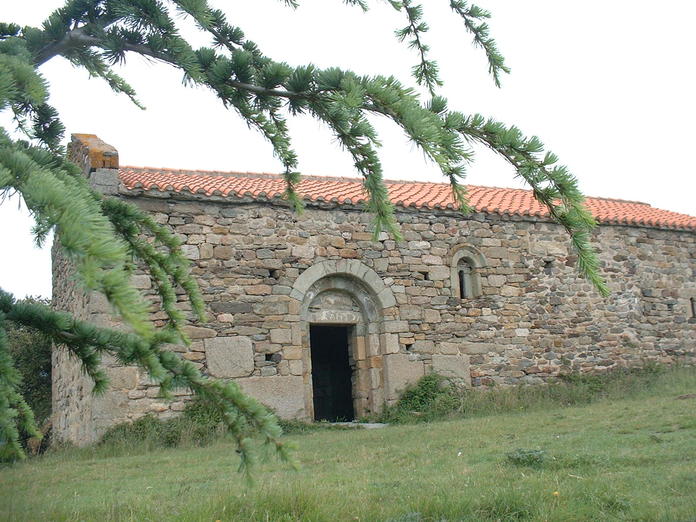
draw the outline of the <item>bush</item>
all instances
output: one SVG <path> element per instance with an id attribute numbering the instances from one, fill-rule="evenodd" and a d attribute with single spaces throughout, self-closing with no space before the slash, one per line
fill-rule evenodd
<path id="1" fill-rule="evenodd" d="M 167 447 L 192 446 L 203 446 L 223 437 L 227 432 L 219 413 L 214 410 L 201 401 L 195 399 L 189 402 L 181 415 L 174 418 L 163 420 L 149 414 L 131 423 L 122 423 L 109 428 L 102 437 L 99 444 L 103 446 L 126 447 L 137 447 L 148 449 Z"/>
<path id="2" fill-rule="evenodd" d="M 431 374 L 420 379 L 417 384 L 407 389 L 395 405 L 386 409 L 379 418 L 382 422 L 397 423 L 427 422 L 451 418 L 528 411 L 538 409 L 588 404 L 600 400 L 632 396 L 675 385 L 679 379 L 692 379 L 696 372 L 695 367 L 667 367 L 647 363 L 641 368 L 621 369 L 603 374 L 572 374 L 564 375 L 547 384 L 467 389 L 459 387 L 443 377 Z"/>
<path id="3" fill-rule="evenodd" d="M 462 402 L 462 392 L 449 380 L 436 374 L 430 374 L 423 377 L 414 385 L 407 388 L 395 405 L 386 408 L 379 420 L 386 423 L 426 422 L 444 418 L 460 410 Z"/>
<path id="4" fill-rule="evenodd" d="M 544 450 L 520 449 L 516 449 L 515 451 L 511 452 L 506 455 L 508 462 L 518 466 L 535 467 L 539 467 L 543 464 L 546 457 Z"/>
<path id="5" fill-rule="evenodd" d="M 162 420 L 151 414 L 146 415 L 132 422 L 121 423 L 113 426 L 106 431 L 99 442 L 99 446 L 107 451 L 112 450 L 147 451 L 158 448 L 181 447 L 198 447 L 207 445 L 226 436 L 228 432 L 222 420 L 221 414 L 201 400 L 196 398 L 188 402 L 182 414 L 174 418 Z M 348 430 L 356 428 L 345 426 L 333 425 L 325 422 L 309 423 L 297 420 L 280 420 L 279 423 L 285 434 L 303 434 L 323 430 Z"/>

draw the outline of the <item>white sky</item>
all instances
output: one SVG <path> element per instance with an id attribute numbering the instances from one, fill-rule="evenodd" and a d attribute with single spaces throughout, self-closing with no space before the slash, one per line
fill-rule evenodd
<path id="1" fill-rule="evenodd" d="M 473 48 L 460 20 L 449 11 L 447 1 L 423 0 L 431 30 L 427 37 L 446 84 L 441 93 L 449 98 L 450 107 L 467 113 L 478 112 L 520 127 L 526 134 L 536 134 L 580 180 L 580 187 L 588 195 L 643 201 L 660 208 L 696 215 L 696 178 L 691 157 L 694 134 L 696 81 L 692 71 L 696 35 L 692 25 L 696 15 L 696 3 L 679 0 L 664 0 L 658 4 L 642 0 L 563 2 L 557 0 L 479 1 L 480 5 L 493 11 L 491 30 L 513 73 L 503 77 L 502 89 L 495 89 L 481 51 Z M 132 56 L 121 72 L 134 87 L 149 110 L 141 112 L 124 97 L 115 97 L 105 85 L 57 58 L 41 68 L 51 87 L 51 102 L 60 112 L 69 132 L 94 133 L 119 150 L 121 165 L 274 172 L 281 169 L 264 140 L 220 104 L 209 91 L 182 87 L 178 71 Z M 279 0 L 220 0 L 211 2 L 227 11 L 229 21 L 241 27 L 269 56 L 296 65 L 312 62 L 321 67 L 336 65 L 363 74 L 393 74 L 412 85 L 409 72 L 417 57 L 394 39 L 392 31 L 405 25 L 397 13 L 378 0 L 369 14 L 344 6 L 340 0 L 303 0 L 297 12 L 283 7 Z M 31 219 L 17 209 L 19 202 L 15 199 L 0 205 L 0 286 L 16 295 L 50 295 L 50 249 L 39 250 L 31 245 Z M 290 121 L 303 174 L 355 176 L 349 157 L 337 147 L 328 131 L 308 118 Z M 375 119 L 384 143 L 381 153 L 386 178 L 440 181 L 442 176 L 389 123 Z M 482 149 L 466 180 L 470 184 L 521 187 L 508 165 Z M 55 8 L 63 4 L 62 0 L 28 0 L 2 3 L 0 20 L 37 26 Z M 208 42 L 196 38 L 197 46 Z"/>

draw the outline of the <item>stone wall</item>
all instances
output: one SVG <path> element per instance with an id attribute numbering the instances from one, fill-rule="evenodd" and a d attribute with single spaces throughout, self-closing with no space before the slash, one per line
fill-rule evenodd
<path id="1" fill-rule="evenodd" d="M 401 243 L 386 238 L 374 243 L 369 232 L 369 216 L 356 210 L 308 208 L 300 217 L 281 207 L 255 203 L 233 205 L 200 201 L 172 201 L 140 198 L 139 204 L 151 211 L 159 222 L 168 224 L 183 240 L 214 320 L 206 330 L 191 328 L 201 355 L 206 345 L 199 340 L 216 336 L 245 336 L 254 343 L 256 358 L 253 375 L 261 375 L 262 369 L 272 365 L 280 375 L 286 373 L 286 365 L 266 362 L 260 355 L 299 344 L 297 306 L 290 294 L 298 276 L 313 265 L 330 260 L 355 259 L 375 271 L 397 299 L 390 319 L 385 326 L 385 333 L 398 335 L 399 352 L 416 354 L 428 371 L 436 356 L 466 355 L 471 365 L 472 385 L 535 382 L 563 371 L 603 370 L 648 360 L 671 363 L 679 357 L 693 357 L 696 346 L 696 321 L 690 317 L 688 299 L 696 294 L 696 234 L 688 232 L 621 226 L 600 226 L 595 238 L 604 274 L 613 293 L 603 300 L 588 282 L 577 276 L 574 256 L 568 252 L 568 237 L 560 226 L 539 220 L 476 214 L 464 219 L 454 213 L 414 211 L 397 213 L 404 239 Z M 488 263 L 479 269 L 482 296 L 463 300 L 453 296 L 449 258 L 453 249 L 462 244 L 478 249 Z"/>
<path id="2" fill-rule="evenodd" d="M 120 194 L 141 207 L 180 236 L 207 305 L 210 322 L 186 327 L 192 345 L 170 347 L 212 376 L 237 379 L 244 389 L 286 417 L 312 418 L 311 381 L 308 334 L 309 324 L 353 324 L 351 344 L 356 412 L 365 415 L 396 399 L 405 386 L 433 370 L 469 386 L 534 384 L 566 372 L 598 372 L 651 362 L 696 362 L 696 319 L 692 317 L 690 298 L 696 297 L 696 233 L 617 225 L 599 227 L 594 240 L 612 295 L 603 300 L 577 272 L 567 236 L 560 226 L 540 219 L 477 213 L 465 218 L 452 211 L 400 210 L 396 213 L 404 239 L 398 242 L 384 236 L 372 241 L 369 215 L 349 206 L 309 206 L 301 216 L 272 203 L 158 193 L 127 192 L 121 187 Z M 59 436 L 80 441 L 92 440 L 111 422 L 133 419 L 151 411 L 165 417 L 181 410 L 189 397 L 185 391 L 171 404 L 157 398 L 158 389 L 136 370 L 107 364 L 116 388 L 98 401 L 75 397 L 68 416 L 65 398 L 75 388 L 74 372 L 59 353 L 54 358 L 56 400 Z M 477 297 L 459 299 L 451 264 L 463 247 L 477 257 L 473 271 L 478 285 Z M 56 275 L 58 300 L 70 301 L 69 310 L 86 310 L 105 325 L 112 321 L 96 301 L 76 296 L 60 270 Z M 149 278 L 142 273 L 134 277 L 135 285 L 155 299 Z M 72 418 L 78 418 L 89 436 L 74 428 Z M 163 322 L 163 313 L 154 313 L 153 320 Z M 181 295 L 181 309 L 190 309 Z"/>

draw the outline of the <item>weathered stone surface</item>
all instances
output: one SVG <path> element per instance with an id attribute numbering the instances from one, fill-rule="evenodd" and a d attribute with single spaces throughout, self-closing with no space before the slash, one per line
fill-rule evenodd
<path id="1" fill-rule="evenodd" d="M 304 385 L 302 376 L 292 376 L 250 377 L 237 380 L 243 391 L 274 410 L 282 418 L 289 419 L 306 417 L 304 398 Z"/>
<path id="2" fill-rule="evenodd" d="M 299 245 L 292 248 L 292 255 L 296 257 L 303 258 L 314 258 L 314 247 L 307 245 Z"/>
<path id="3" fill-rule="evenodd" d="M 113 195 L 118 193 L 119 179 L 115 169 L 107 168 L 99 168 L 90 174 L 90 185 L 96 190 L 104 194 Z"/>
<path id="4" fill-rule="evenodd" d="M 288 328 L 279 328 L 270 330 L 270 338 L 272 343 L 285 344 L 290 344 L 292 341 L 292 331 Z"/>
<path id="5" fill-rule="evenodd" d="M 217 334 L 216 330 L 210 328 L 191 326 L 186 326 L 182 328 L 184 332 L 191 340 L 199 339 L 203 339 L 213 337 Z"/>
<path id="6" fill-rule="evenodd" d="M 424 313 L 424 319 L 426 322 L 433 323 L 439 323 L 441 320 L 441 316 L 439 311 L 425 308 Z"/>
<path id="7" fill-rule="evenodd" d="M 385 395 L 387 400 L 396 400 L 407 386 L 416 382 L 424 375 L 424 369 L 423 362 L 419 360 L 414 360 L 409 354 L 390 354 L 384 356 L 384 367 Z"/>
<path id="8" fill-rule="evenodd" d="M 447 355 L 456 355 L 460 353 L 460 343 L 454 342 L 439 342 L 436 352 Z"/>
<path id="9" fill-rule="evenodd" d="M 222 378 L 245 377 L 251 375 L 254 369 L 254 360 L 252 342 L 248 337 L 240 336 L 232 337 L 218 337 L 204 340 L 207 366 L 209 372 L 212 376 Z"/>
<path id="10" fill-rule="evenodd" d="M 505 284 L 507 278 L 505 276 L 501 275 L 490 275 L 488 278 L 488 284 L 493 287 L 500 287 L 504 285 L 502 284 Z"/>
<path id="11" fill-rule="evenodd" d="M 221 302 L 213 303 L 209 306 L 217 313 L 228 313 L 232 314 L 241 313 L 248 313 L 252 311 L 252 304 L 243 302 L 225 301 L 227 302 Z"/>
<path id="12" fill-rule="evenodd" d="M 494 343 L 481 343 L 463 342 L 460 346 L 460 351 L 465 354 L 483 354 L 491 352 L 497 352 L 502 351 L 504 347 Z"/>
<path id="13" fill-rule="evenodd" d="M 387 354 L 398 353 L 400 349 L 398 335 L 394 334 L 383 334 L 383 339 L 384 353 Z"/>
<path id="14" fill-rule="evenodd" d="M 435 345 L 434 341 L 426 340 L 419 340 L 412 344 L 411 350 L 414 352 L 422 353 L 426 353 L 430 354 L 435 352 Z"/>
<path id="15" fill-rule="evenodd" d="M 116 390 L 124 389 L 127 390 L 131 390 L 137 386 L 139 380 L 138 367 L 112 367 L 106 369 L 106 374 L 109 380 L 109 386 Z"/>
<path id="16" fill-rule="evenodd" d="M 442 281 L 450 279 L 451 275 L 450 268 L 443 266 L 433 266 L 428 268 L 429 279 L 433 281 Z"/>
<path id="17" fill-rule="evenodd" d="M 148 289 L 152 287 L 151 279 L 148 275 L 143 274 L 139 275 L 135 275 L 131 276 L 131 282 L 134 287 L 138 289 Z"/>
<path id="18" fill-rule="evenodd" d="M 187 244 L 181 246 L 181 250 L 184 256 L 188 259 L 192 260 L 196 260 L 200 259 L 200 253 L 198 247 L 194 245 L 185 245 Z"/>
<path id="19" fill-rule="evenodd" d="M 454 379 L 460 381 L 467 386 L 471 386 L 471 379 L 469 361 L 469 357 L 464 355 L 432 355 L 432 365 L 433 371 L 445 377 Z"/>

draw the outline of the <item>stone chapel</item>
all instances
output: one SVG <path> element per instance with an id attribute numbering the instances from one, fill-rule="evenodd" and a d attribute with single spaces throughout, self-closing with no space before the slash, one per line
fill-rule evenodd
<path id="1" fill-rule="evenodd" d="M 612 295 L 604 299 L 578 274 L 566 232 L 549 218 L 547 210 L 526 190 L 468 186 L 473 213 L 465 217 L 456 211 L 448 184 L 395 181 L 387 183 L 404 240 L 398 242 L 383 234 L 375 242 L 370 231 L 371 217 L 361 208 L 365 197 L 360 179 L 305 176 L 299 187 L 307 209 L 298 216 L 281 198 L 285 184 L 279 175 L 119 166 L 117 151 L 93 135 L 73 135 L 70 152 L 98 191 L 135 203 L 180 236 L 205 300 L 210 323 L 186 326 L 192 345 L 169 347 L 213 377 L 236 380 L 244 390 L 286 418 L 333 421 L 358 419 L 396 401 L 404 388 L 430 372 L 437 372 L 467 387 L 539 383 L 566 372 L 595 372 L 647 363 L 696 363 L 696 217 L 654 208 L 647 203 L 588 197 L 587 206 L 600 223 L 593 239 Z M 171 403 L 158 398 L 158 388 L 137 368 L 103 361 L 111 383 L 106 395 L 93 397 L 90 382 L 63 349 L 55 349 L 53 357 L 54 430 L 58 438 L 82 444 L 96 440 L 110 425 L 150 413 L 163 417 L 177 415 L 191 396 L 183 389 Z M 117 323 L 104 299 L 74 285 L 67 261 L 54 251 L 54 305 L 106 327 Z M 149 276 L 140 272 L 132 281 L 145 295 L 155 295 Z M 161 313 L 152 313 L 154 323 L 163 320 Z"/>

